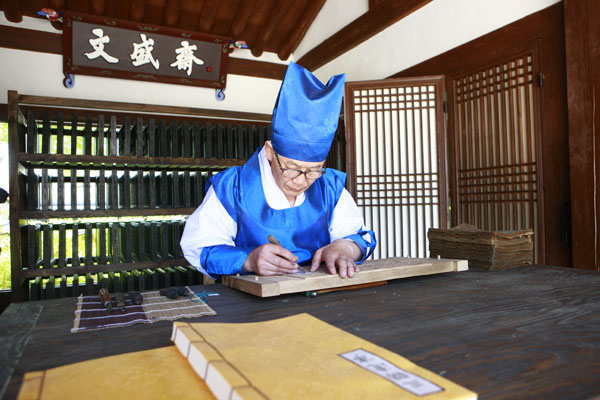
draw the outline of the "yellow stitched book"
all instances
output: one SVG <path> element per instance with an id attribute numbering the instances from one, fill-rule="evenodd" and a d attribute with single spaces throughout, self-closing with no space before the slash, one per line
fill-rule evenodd
<path id="1" fill-rule="evenodd" d="M 46 399 L 74 400 L 84 399 L 88 400 L 131 399 L 165 399 L 180 400 L 184 399 L 211 400 L 215 398 L 202 379 L 201 381 L 174 345 L 156 349 L 105 357 L 76 363 L 41 371 L 26 373 L 17 399 L 21 400 Z"/>
<path id="2" fill-rule="evenodd" d="M 477 399 L 475 393 L 423 368 L 396 354 L 328 324 L 307 314 L 298 315 L 265 322 L 232 324 L 222 323 L 193 323 L 175 322 L 171 339 L 218 399 L 390 399 L 395 398 L 418 399 Z"/>

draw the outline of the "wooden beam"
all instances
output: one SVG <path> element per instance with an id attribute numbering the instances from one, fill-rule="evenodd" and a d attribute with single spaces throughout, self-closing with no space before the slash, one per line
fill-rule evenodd
<path id="1" fill-rule="evenodd" d="M 287 60 L 291 54 L 298 46 L 305 35 L 308 29 L 321 9 L 325 2 L 325 0 L 318 0 L 314 1 L 310 1 L 307 5 L 301 17 L 301 21 L 290 34 L 289 39 L 279 51 L 277 56 L 282 60 Z"/>
<path id="2" fill-rule="evenodd" d="M 132 270 L 151 269 L 184 266 L 190 264 L 183 258 L 181 259 L 176 259 L 136 262 L 128 263 L 108 264 L 88 266 L 82 266 L 57 267 L 42 269 L 29 269 L 23 270 L 22 274 L 23 278 L 44 277 L 78 274 L 83 275 L 90 273 L 130 271 Z"/>
<path id="3" fill-rule="evenodd" d="M 314 71 L 327 63 L 362 43 L 398 21 L 432 1 L 433 0 L 407 0 L 403 1 L 387 0 L 382 2 L 375 8 L 366 13 L 310 51 L 298 60 L 298 64 L 303 66 L 309 70 Z"/>
<path id="4" fill-rule="evenodd" d="M 0 26 L 0 47 L 62 55 L 62 34 L 5 26 Z M 282 80 L 285 73 L 286 65 L 274 63 L 253 60 L 241 59 L 229 57 L 228 73 L 231 74 L 263 78 Z"/>
<path id="5" fill-rule="evenodd" d="M 65 1 L 67 0 L 50 0 L 49 4 L 51 9 L 56 10 L 62 10 L 66 8 L 65 5 Z M 96 13 L 95 8 L 95 4 L 93 3 L 100 2 L 105 3 L 105 0 L 97 0 L 92 3 L 92 9 L 94 13 Z"/>
<path id="6" fill-rule="evenodd" d="M 20 254 L 21 242 L 19 218 L 21 191 L 23 188 L 19 180 L 19 166 L 17 155 L 19 148 L 23 143 L 23 136 L 19 135 L 18 124 L 19 116 L 18 103 L 19 95 L 17 91 L 8 90 L 8 113 L 9 135 L 9 199 L 10 217 L 9 215 L 11 238 L 10 244 L 11 256 L 11 276 L 12 302 L 27 300 L 28 295 L 27 288 L 27 282 L 21 277 L 21 258 Z"/>
<path id="7" fill-rule="evenodd" d="M 162 25 L 173 27 L 175 27 L 178 21 L 179 9 L 179 0 L 167 0 L 167 3 L 164 9 L 164 16 Z"/>
<path id="8" fill-rule="evenodd" d="M 0 122 L 4 122 L 4 123 L 8 122 L 8 105 L 6 104 L 0 104 Z"/>
<path id="9" fill-rule="evenodd" d="M 201 13 L 198 23 L 197 30 L 201 32 L 206 32 L 206 33 L 210 32 L 214 18 L 214 17 L 219 6 L 219 0 L 214 0 L 206 2 L 205 3 Z"/>
<path id="10" fill-rule="evenodd" d="M 369 10 L 373 9 L 379 5 L 386 0 L 369 0 Z"/>
<path id="11" fill-rule="evenodd" d="M 2 0 L 2 9 L 7 20 L 14 23 L 20 23 L 23 18 L 23 14 L 20 5 L 20 1 L 10 0 Z"/>
<path id="12" fill-rule="evenodd" d="M 104 15 L 105 14 L 106 6 L 106 0 L 92 0 L 90 7 L 90 9 L 91 13 L 96 14 L 100 14 Z M 64 8 L 64 4 L 60 7 L 55 8 L 55 10 L 60 10 Z M 64 0 L 59 2 L 64 3 Z"/>
<path id="13" fill-rule="evenodd" d="M 62 54 L 62 34 L 13 27 L 0 25 L 0 47 L 54 54 Z"/>
<path id="14" fill-rule="evenodd" d="M 145 15 L 146 11 L 146 2 L 143 0 L 132 0 L 130 4 L 130 20 L 133 21 L 139 22 L 144 20 Z"/>
<path id="15" fill-rule="evenodd" d="M 108 101 L 72 99 L 70 98 L 52 97 L 28 95 L 19 95 L 19 103 L 33 105 L 61 107 L 70 107 L 74 108 L 96 110 L 100 109 L 105 110 L 134 111 L 140 113 L 157 114 L 155 113 L 194 116 L 201 116 L 217 118 L 246 120 L 249 121 L 270 121 L 272 115 L 266 114 L 252 113 L 198 108 L 143 104 Z"/>
<path id="16" fill-rule="evenodd" d="M 600 271 L 600 201 L 598 192 L 600 188 L 600 113 L 596 105 L 600 99 L 600 28 L 596 22 L 600 15 L 600 5 L 597 0 L 564 0 L 566 60 L 569 132 L 570 171 L 571 179 L 572 254 L 574 267 Z"/>
<path id="17" fill-rule="evenodd" d="M 203 11 L 205 4 L 205 0 L 200 0 L 196 1 L 185 1 L 180 4 L 179 15 L 177 24 L 178 28 L 186 30 L 197 31 L 201 32 L 200 28 L 197 28 L 201 19 L 201 15 Z M 207 31 L 201 31 L 206 33 Z"/>
<path id="18" fill-rule="evenodd" d="M 258 35 L 258 36 L 251 46 L 251 51 L 254 56 L 257 57 L 261 56 L 264 51 L 265 44 L 268 43 L 274 31 L 280 20 L 290 7 L 290 3 L 286 1 L 276 1 L 272 8 L 268 18 L 266 20 L 268 25 L 262 28 Z"/>
<path id="19" fill-rule="evenodd" d="M 272 79 L 283 80 L 287 66 L 286 64 L 282 64 L 258 61 L 254 60 L 233 58 L 229 57 L 228 73 L 231 74 Z"/>
<path id="20" fill-rule="evenodd" d="M 234 40 L 238 40 L 242 38 L 242 34 L 246 28 L 247 22 L 251 12 L 254 8 L 254 0 L 244 0 L 239 3 L 233 22 L 231 26 L 230 37 Z"/>
<path id="21" fill-rule="evenodd" d="M 148 0 L 146 5 L 145 22 L 149 24 L 160 25 L 163 23 L 163 17 L 165 12 L 164 9 L 166 0 Z"/>

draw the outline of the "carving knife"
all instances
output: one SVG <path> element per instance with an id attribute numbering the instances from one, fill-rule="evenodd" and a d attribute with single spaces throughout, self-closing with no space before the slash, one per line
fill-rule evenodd
<path id="1" fill-rule="evenodd" d="M 267 239 L 268 239 L 269 243 L 282 247 L 283 247 L 280 243 L 273 235 L 269 235 Z M 290 275 L 301 274 L 305 274 L 308 272 L 305 270 L 300 266 L 297 263 L 295 264 L 298 270 L 298 272 L 293 274 L 287 274 Z"/>

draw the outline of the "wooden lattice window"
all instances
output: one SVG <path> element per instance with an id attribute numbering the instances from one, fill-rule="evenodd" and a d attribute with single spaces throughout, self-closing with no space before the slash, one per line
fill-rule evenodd
<path id="1" fill-rule="evenodd" d="M 539 134 L 538 111 L 539 106 L 535 70 L 536 56 L 532 50 L 453 80 L 454 107 L 454 141 L 456 156 L 457 184 L 457 223 L 468 223 L 487 230 L 516 230 L 534 228 L 539 255 L 540 230 L 543 225 L 538 207 L 539 195 L 538 190 L 540 171 L 538 151 Z"/>
<path id="2" fill-rule="evenodd" d="M 346 85 L 347 161 L 349 176 L 349 187 L 364 215 L 366 225 L 375 231 L 379 244 L 374 254 L 375 258 L 404 256 L 427 257 L 427 230 L 431 227 L 446 227 L 447 220 L 445 164 L 446 156 L 443 103 L 444 97 L 443 77 L 428 77 L 364 82 L 352 82 Z"/>
<path id="3" fill-rule="evenodd" d="M 203 200 L 206 181 L 214 174 L 232 165 L 242 165 L 249 156 L 270 137 L 269 115 L 230 112 L 231 120 L 224 120 L 219 112 L 163 106 L 141 106 L 122 103 L 29 96 L 10 91 L 9 97 L 11 244 L 11 262 L 13 301 L 95 294 L 101 286 L 112 292 L 155 289 L 165 287 L 202 283 L 202 275 L 185 260 L 179 245 L 185 219 Z"/>

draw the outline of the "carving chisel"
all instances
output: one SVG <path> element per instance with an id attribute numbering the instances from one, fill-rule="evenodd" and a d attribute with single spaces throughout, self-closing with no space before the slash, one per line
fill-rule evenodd
<path id="1" fill-rule="evenodd" d="M 267 239 L 268 239 L 269 243 L 282 247 L 283 247 L 280 243 L 273 235 L 269 235 Z M 295 266 L 297 267 L 298 271 L 298 272 L 294 274 L 304 274 L 308 272 L 305 270 L 300 266 L 296 263 Z M 295 275 L 293 274 L 287 274 L 290 275 Z"/>

